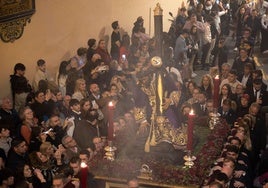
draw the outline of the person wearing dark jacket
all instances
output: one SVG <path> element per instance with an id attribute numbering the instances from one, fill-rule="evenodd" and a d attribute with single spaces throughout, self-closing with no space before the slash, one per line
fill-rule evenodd
<path id="1" fill-rule="evenodd" d="M 10 79 L 12 94 L 13 99 L 14 103 L 14 106 L 17 111 L 26 104 L 26 98 L 28 94 L 32 91 L 31 85 L 28 82 L 28 81 L 24 75 L 25 75 L 25 71 L 26 69 L 25 65 L 21 63 L 17 63 L 14 68 L 14 74 L 12 75 L 10 75 Z"/>

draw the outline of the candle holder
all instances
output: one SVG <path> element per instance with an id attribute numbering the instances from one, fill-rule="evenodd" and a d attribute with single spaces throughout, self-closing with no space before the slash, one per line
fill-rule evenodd
<path id="1" fill-rule="evenodd" d="M 219 122 L 219 119 L 220 115 L 217 111 L 217 109 L 214 109 L 213 113 L 210 114 L 209 127 L 212 131 L 213 130 L 218 122 Z"/>
<path id="2" fill-rule="evenodd" d="M 113 161 L 115 160 L 115 152 L 117 149 L 118 148 L 114 147 L 112 141 L 108 141 L 108 146 L 107 146 L 103 149 L 106 151 L 105 154 L 104 158 L 108 160 Z"/>
<path id="3" fill-rule="evenodd" d="M 194 166 L 194 162 L 192 162 L 196 160 L 196 157 L 193 155 L 192 154 L 191 150 L 188 150 L 187 153 L 183 158 L 186 162 L 184 164 L 185 169 L 186 168 L 190 168 Z"/>

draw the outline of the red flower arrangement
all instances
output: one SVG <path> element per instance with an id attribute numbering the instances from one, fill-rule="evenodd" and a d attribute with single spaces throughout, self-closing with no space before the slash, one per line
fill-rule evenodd
<path id="1" fill-rule="evenodd" d="M 194 161 L 195 165 L 191 168 L 185 168 L 182 166 L 167 165 L 167 164 L 160 161 L 150 160 L 143 161 L 140 159 L 131 160 L 125 156 L 117 156 L 115 161 L 109 161 L 102 158 L 103 157 L 95 158 L 92 162 L 90 168 L 93 173 L 99 176 L 102 176 L 110 178 L 115 178 L 126 179 L 130 176 L 138 176 L 140 173 L 140 169 L 143 164 L 147 164 L 153 172 L 152 180 L 151 181 L 164 184 L 171 185 L 200 185 L 205 178 L 208 174 L 212 164 L 217 158 L 220 155 L 222 147 L 226 140 L 229 131 L 230 131 L 229 127 L 225 121 L 221 120 L 215 127 L 211 132 L 208 127 L 199 126 L 197 129 L 205 129 L 210 132 L 206 136 L 205 142 L 201 143 L 202 147 L 198 151 L 194 151 L 197 159 Z M 198 134 L 198 130 L 195 130 L 197 136 Z M 120 140 L 121 145 L 123 140 Z"/>

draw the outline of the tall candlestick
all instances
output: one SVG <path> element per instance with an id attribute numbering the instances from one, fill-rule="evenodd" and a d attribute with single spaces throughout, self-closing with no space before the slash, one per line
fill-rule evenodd
<path id="1" fill-rule="evenodd" d="M 85 162 L 81 162 L 81 166 L 80 164 L 81 170 L 81 188 L 87 188 L 87 181 L 88 171 L 88 167 L 86 163 Z"/>
<path id="2" fill-rule="evenodd" d="M 193 147 L 193 135 L 194 123 L 194 119 L 195 115 L 193 111 L 194 110 L 191 110 L 188 116 L 188 120 L 187 135 L 187 150 L 192 151 Z"/>
<path id="3" fill-rule="evenodd" d="M 113 103 L 112 101 L 108 103 L 108 141 L 113 141 L 114 133 L 113 119 L 114 115 L 114 108 L 115 108 Z"/>
<path id="4" fill-rule="evenodd" d="M 219 75 L 215 75 L 217 76 L 214 78 L 214 87 L 213 102 L 213 106 L 214 108 L 218 108 L 219 102 L 219 90 L 220 82 Z"/>

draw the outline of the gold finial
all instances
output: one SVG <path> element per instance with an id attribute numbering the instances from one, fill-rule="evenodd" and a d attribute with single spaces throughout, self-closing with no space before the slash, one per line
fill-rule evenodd
<path id="1" fill-rule="evenodd" d="M 156 7 L 154 10 L 154 15 L 157 16 L 159 15 L 163 15 L 163 9 L 161 7 L 159 2 L 158 4 L 157 2 Z"/>

